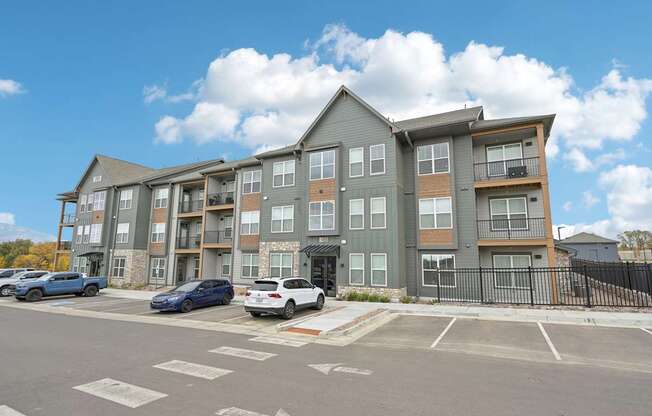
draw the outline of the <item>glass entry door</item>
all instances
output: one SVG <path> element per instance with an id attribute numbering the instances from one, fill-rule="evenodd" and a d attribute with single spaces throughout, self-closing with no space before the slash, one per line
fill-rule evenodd
<path id="1" fill-rule="evenodd" d="M 327 296 L 335 297 L 337 293 L 336 288 L 336 256 L 318 256 L 311 258 L 311 280 L 314 285 L 321 288 Z"/>

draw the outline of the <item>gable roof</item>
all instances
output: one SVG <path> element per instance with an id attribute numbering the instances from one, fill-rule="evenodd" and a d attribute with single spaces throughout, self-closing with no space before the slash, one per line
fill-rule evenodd
<path id="1" fill-rule="evenodd" d="M 197 162 L 163 168 L 159 169 L 148 175 L 139 178 L 135 178 L 128 182 L 120 185 L 125 185 L 131 183 L 146 183 L 155 181 L 163 178 L 176 176 L 196 170 L 205 168 L 215 164 L 220 165 L 224 163 L 224 159 L 221 158 L 215 159 Z"/>
<path id="2" fill-rule="evenodd" d="M 483 106 L 478 106 L 465 109 L 462 109 L 436 114 L 415 118 L 397 121 L 393 124 L 404 130 L 415 130 L 433 127 L 437 127 L 451 124 L 455 124 L 469 122 L 473 122 L 483 118 Z"/>
<path id="3" fill-rule="evenodd" d="M 92 159 L 74 190 L 78 191 L 81 186 L 93 167 L 96 163 L 100 165 L 105 175 L 107 174 L 110 184 L 117 184 L 133 177 L 137 177 L 153 173 L 155 169 L 138 164 L 103 155 L 97 154 Z"/>
<path id="4" fill-rule="evenodd" d="M 563 244 L 570 244 L 577 243 L 581 244 L 588 243 L 618 243 L 618 241 L 614 240 L 591 233 L 583 232 L 574 235 L 560 241 Z"/>

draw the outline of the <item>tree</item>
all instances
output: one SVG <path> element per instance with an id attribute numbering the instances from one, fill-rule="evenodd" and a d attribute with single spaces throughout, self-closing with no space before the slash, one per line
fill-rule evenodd
<path id="1" fill-rule="evenodd" d="M 66 255 L 63 255 L 58 258 L 57 265 L 55 265 L 55 271 L 68 271 L 70 267 L 70 256 Z"/>
<path id="2" fill-rule="evenodd" d="M 31 254 L 25 254 L 17 257 L 14 261 L 12 266 L 16 268 L 29 268 L 42 269 L 39 257 L 35 255 Z"/>
<path id="3" fill-rule="evenodd" d="M 648 231 L 644 230 L 633 230 L 631 231 L 625 231 L 621 234 L 618 235 L 618 237 L 621 242 L 621 246 L 628 249 L 633 251 L 636 258 L 640 257 L 641 250 L 642 250 L 645 258 L 645 250 L 652 247 L 652 233 Z"/>
<path id="4" fill-rule="evenodd" d="M 54 269 L 55 265 L 53 264 L 54 258 L 54 253 L 56 246 L 56 242 L 47 242 L 43 243 L 38 243 L 31 246 L 29 250 L 29 255 L 36 256 L 38 264 L 39 264 L 38 268 L 45 270 L 50 270 Z"/>
<path id="5" fill-rule="evenodd" d="M 5 267 L 12 267 L 16 258 L 21 255 L 29 254 L 29 250 L 32 245 L 32 240 L 17 239 L 17 240 L 8 242 L 0 243 L 0 257 L 4 258 Z"/>

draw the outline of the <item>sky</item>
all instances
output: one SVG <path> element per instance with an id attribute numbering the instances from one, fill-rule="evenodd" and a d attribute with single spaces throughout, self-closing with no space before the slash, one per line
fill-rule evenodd
<path id="1" fill-rule="evenodd" d="M 73 1 L 61 2 L 10 1 L 3 4 L 0 30 L 0 240 L 26 235 L 38 240 L 53 238 L 60 207 L 55 194 L 73 189 L 94 154 L 104 154 L 157 168 L 219 157 L 235 160 L 262 150 L 295 142 L 339 86 L 343 83 L 384 114 L 396 120 L 482 104 L 487 118 L 556 113 L 556 120 L 547 147 L 553 222 L 566 235 L 585 230 L 613 237 L 627 229 L 652 229 L 652 125 L 648 115 L 652 101 L 652 31 L 648 19 L 652 12 L 651 2 L 534 2 L 468 1 L 463 3 L 423 1 L 325 2 L 270 2 L 160 1 Z"/>

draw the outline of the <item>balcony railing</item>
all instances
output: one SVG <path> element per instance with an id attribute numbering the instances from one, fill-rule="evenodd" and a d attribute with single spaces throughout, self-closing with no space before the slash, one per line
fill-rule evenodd
<path id="1" fill-rule="evenodd" d="M 234 203 L 234 192 L 224 192 L 222 193 L 216 193 L 207 195 L 207 206 L 211 207 L 216 206 L 225 205 Z"/>
<path id="2" fill-rule="evenodd" d="M 231 243 L 233 238 L 233 232 L 231 228 L 226 230 L 218 231 L 205 231 L 204 236 L 204 244 Z"/>
<path id="3" fill-rule="evenodd" d="M 71 250 L 72 241 L 59 241 L 57 245 L 57 250 L 62 251 L 67 251 Z"/>
<path id="4" fill-rule="evenodd" d="M 204 204 L 204 200 L 202 199 L 195 199 L 197 200 L 182 201 L 179 205 L 179 213 L 186 213 L 197 212 L 202 210 Z"/>
<path id="5" fill-rule="evenodd" d="M 480 163 L 474 163 L 474 175 L 475 181 L 484 181 L 502 179 L 513 179 L 539 175 L 539 157 L 533 157 L 529 158 L 522 158 L 499 161 Z"/>
<path id="6" fill-rule="evenodd" d="M 546 234 L 545 222 L 545 218 L 513 218 L 509 219 L 477 220 L 478 239 L 506 240 L 515 239 L 532 239 L 545 238 Z"/>
<path id="7" fill-rule="evenodd" d="M 74 214 L 65 214 L 62 219 L 62 224 L 71 225 L 69 224 L 74 224 L 76 220 L 76 218 Z"/>
<path id="8" fill-rule="evenodd" d="M 187 236 L 185 237 L 178 237 L 176 241 L 176 249 L 196 249 L 200 248 L 201 242 L 201 236 Z"/>

